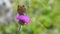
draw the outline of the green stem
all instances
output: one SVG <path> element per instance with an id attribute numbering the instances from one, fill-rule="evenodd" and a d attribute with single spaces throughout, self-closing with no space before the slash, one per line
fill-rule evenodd
<path id="1" fill-rule="evenodd" d="M 18 26 L 18 34 L 22 34 L 21 33 L 22 26 L 20 26 L 22 25 Z"/>

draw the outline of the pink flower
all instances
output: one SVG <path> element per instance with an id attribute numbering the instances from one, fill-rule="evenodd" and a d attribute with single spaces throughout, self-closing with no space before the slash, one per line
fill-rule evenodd
<path id="1" fill-rule="evenodd" d="M 25 24 L 28 24 L 30 22 L 30 18 L 26 15 L 21 15 L 17 14 L 16 17 L 17 20 L 21 20 L 24 21 Z"/>

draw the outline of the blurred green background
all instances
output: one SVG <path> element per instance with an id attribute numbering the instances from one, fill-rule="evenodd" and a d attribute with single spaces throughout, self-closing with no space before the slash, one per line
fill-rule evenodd
<path id="1" fill-rule="evenodd" d="M 60 0 L 11 0 L 11 2 L 13 6 L 14 13 L 17 13 L 17 6 L 19 2 L 23 2 L 25 6 L 27 9 L 27 11 L 28 15 L 31 19 L 30 23 L 23 26 L 21 32 L 21 34 L 60 34 Z M 17 29 L 17 25 L 15 21 L 13 24 L 12 22 L 12 24 L 8 26 L 4 26 L 3 24 L 0 24 L 0 34 L 5 34 L 3 33 L 7 32 L 11 34 L 18 34 L 16 33 Z"/>

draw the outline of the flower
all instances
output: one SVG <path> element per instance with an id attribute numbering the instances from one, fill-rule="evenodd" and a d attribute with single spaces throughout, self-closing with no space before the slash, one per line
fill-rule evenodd
<path id="1" fill-rule="evenodd" d="M 24 21 L 25 24 L 28 24 L 30 22 L 30 18 L 26 15 L 23 15 L 17 14 L 16 17 L 17 20 L 20 20 Z"/>

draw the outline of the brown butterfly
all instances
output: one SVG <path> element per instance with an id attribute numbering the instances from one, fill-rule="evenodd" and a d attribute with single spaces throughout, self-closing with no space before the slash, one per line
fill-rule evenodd
<path id="1" fill-rule="evenodd" d="M 18 5 L 17 10 L 19 14 L 24 15 L 22 14 L 26 13 L 26 9 L 24 5 Z"/>

